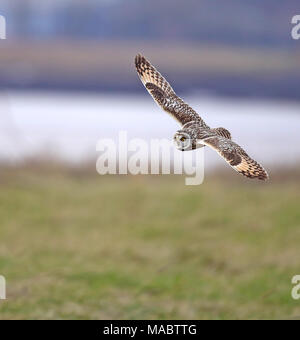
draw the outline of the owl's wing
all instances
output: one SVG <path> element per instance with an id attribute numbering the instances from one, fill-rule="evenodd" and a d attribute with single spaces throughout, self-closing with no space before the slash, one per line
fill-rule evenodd
<path id="1" fill-rule="evenodd" d="M 208 137 L 201 141 L 204 144 L 212 148 L 220 154 L 236 171 L 249 178 L 256 178 L 262 180 L 268 180 L 268 175 L 264 168 L 254 160 L 250 158 L 246 152 L 237 144 L 232 141 L 231 140 L 221 136 L 214 136 L 212 137 Z"/>
<path id="2" fill-rule="evenodd" d="M 173 116 L 177 121 L 183 125 L 191 121 L 197 121 L 201 125 L 206 127 L 207 126 L 198 114 L 187 104 L 180 98 L 176 94 L 169 83 L 166 80 L 150 63 L 146 58 L 139 54 L 135 58 L 135 65 L 139 76 L 142 82 L 150 94 L 159 106 L 164 110 Z"/>

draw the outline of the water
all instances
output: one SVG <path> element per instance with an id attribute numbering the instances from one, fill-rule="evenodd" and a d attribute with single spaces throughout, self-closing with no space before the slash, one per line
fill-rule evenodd
<path id="1" fill-rule="evenodd" d="M 55 156 L 71 161 L 79 162 L 83 160 L 97 157 L 96 144 L 99 138 L 109 138 L 116 139 L 120 130 L 128 131 L 129 138 L 172 138 L 175 131 L 179 129 L 178 123 L 160 109 L 147 94 L 139 96 L 119 94 L 110 95 L 106 94 L 97 94 L 21 92 L 9 92 L 0 94 L 0 158 L 8 160 L 18 160 L 30 155 L 41 154 Z M 185 97 L 186 101 L 202 115 L 208 125 L 212 127 L 222 126 L 231 131 L 234 140 L 242 146 L 254 158 L 264 165 L 274 166 L 300 162 L 300 103 L 230 99 L 216 97 L 191 95 Z M 206 166 L 226 165 L 215 152 L 207 148 L 205 152 Z"/>

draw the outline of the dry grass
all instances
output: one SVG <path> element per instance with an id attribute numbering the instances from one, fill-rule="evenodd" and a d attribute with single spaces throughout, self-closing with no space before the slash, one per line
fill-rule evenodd
<path id="1" fill-rule="evenodd" d="M 216 175 L 207 178 L 202 186 L 186 187 L 181 176 L 131 177 L 103 177 L 92 175 L 87 170 L 75 169 L 50 168 L 35 165 L 16 169 L 2 169 L 0 176 L 0 273 L 7 278 L 7 300 L 0 302 L 0 315 L 2 319 L 167 319 L 210 319 L 297 318 L 300 314 L 300 302 L 291 299 L 291 277 L 299 273 L 300 212 L 299 208 L 300 190 L 300 178 L 280 175 L 275 181 L 267 183 L 256 183 L 237 179 L 225 180 Z"/>

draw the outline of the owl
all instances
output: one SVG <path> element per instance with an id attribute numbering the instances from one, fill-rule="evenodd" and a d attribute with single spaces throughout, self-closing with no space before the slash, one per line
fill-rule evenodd
<path id="1" fill-rule="evenodd" d="M 176 132 L 173 138 L 176 148 L 182 151 L 192 150 L 206 146 L 213 149 L 235 170 L 239 173 L 251 179 L 268 180 L 268 175 L 264 168 L 254 160 L 236 143 L 232 139 L 231 133 L 226 129 L 222 127 L 216 128 L 210 128 L 195 110 L 194 110 L 180 98 L 176 94 L 171 86 L 166 80 L 144 56 L 138 54 L 135 58 L 135 66 L 140 79 L 149 93 L 160 107 L 178 121 L 181 125 L 181 129 Z"/>

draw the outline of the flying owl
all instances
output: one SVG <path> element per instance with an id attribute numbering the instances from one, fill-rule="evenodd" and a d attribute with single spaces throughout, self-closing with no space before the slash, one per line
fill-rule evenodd
<path id="1" fill-rule="evenodd" d="M 239 145 L 232 141 L 231 135 L 229 131 L 223 127 L 215 128 L 210 128 L 198 114 L 187 104 L 180 98 L 176 94 L 172 87 L 166 80 L 144 56 L 138 54 L 135 59 L 135 64 L 139 77 L 151 96 L 159 106 L 177 120 L 183 127 L 174 134 L 174 141 L 176 148 L 182 151 L 192 150 L 206 146 L 208 146 L 215 150 L 235 170 L 241 174 L 249 178 L 255 178 L 261 180 L 268 180 L 268 175 L 264 168 L 249 156 Z"/>

